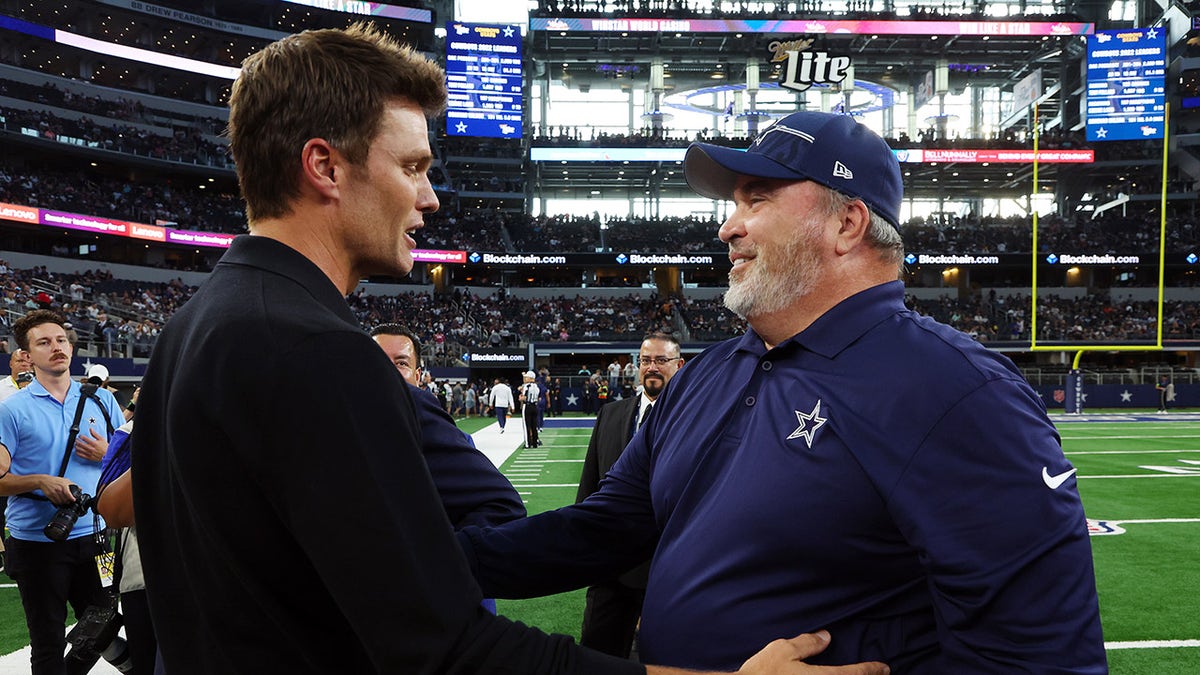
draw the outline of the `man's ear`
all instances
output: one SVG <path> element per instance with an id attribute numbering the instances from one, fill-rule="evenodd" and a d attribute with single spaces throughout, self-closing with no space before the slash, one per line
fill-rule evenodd
<path id="1" fill-rule="evenodd" d="M 862 200 L 854 199 L 845 206 L 839 215 L 840 225 L 835 244 L 835 251 L 839 256 L 848 254 L 860 245 L 865 238 L 870 226 L 870 210 Z"/>
<path id="2" fill-rule="evenodd" d="M 344 157 L 324 138 L 311 138 L 305 144 L 301 153 L 301 184 L 308 187 L 325 199 L 336 199 L 339 195 L 339 184 L 344 176 Z"/>

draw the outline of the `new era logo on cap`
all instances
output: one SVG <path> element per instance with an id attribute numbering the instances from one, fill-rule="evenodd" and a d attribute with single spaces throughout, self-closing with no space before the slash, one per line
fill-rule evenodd
<path id="1" fill-rule="evenodd" d="M 820 112 L 802 111 L 786 116 L 762 132 L 745 151 L 704 143 L 693 143 L 687 151 L 684 164 L 685 176 L 692 189 L 708 198 L 729 200 L 739 179 L 746 176 L 798 181 L 805 180 L 814 181 L 848 196 L 862 200 L 874 212 L 898 228 L 903 189 L 899 164 L 891 149 L 883 139 L 850 116 Z"/>

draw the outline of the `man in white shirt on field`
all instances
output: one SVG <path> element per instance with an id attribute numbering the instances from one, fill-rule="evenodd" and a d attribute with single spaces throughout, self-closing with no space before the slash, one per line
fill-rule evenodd
<path id="1" fill-rule="evenodd" d="M 489 398 L 489 404 L 492 406 L 500 427 L 500 432 L 504 434 L 504 431 L 509 409 L 514 408 L 514 401 L 512 391 L 508 384 L 497 378 L 494 383 Z"/>

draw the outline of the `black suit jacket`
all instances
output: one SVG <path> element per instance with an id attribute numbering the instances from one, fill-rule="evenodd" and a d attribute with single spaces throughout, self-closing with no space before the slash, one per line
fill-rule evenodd
<path id="1" fill-rule="evenodd" d="M 598 490 L 601 481 L 622 453 L 632 436 L 634 429 L 634 419 L 638 412 L 641 394 L 603 406 L 599 411 L 589 443 L 577 495 L 577 504 Z M 646 562 L 620 576 L 619 581 L 626 586 L 645 589 L 650 562 Z"/>
<path id="2" fill-rule="evenodd" d="M 577 647 L 567 636 L 547 636 L 481 610 L 482 599 L 421 453 L 423 431 L 412 393 L 381 350 L 366 335 L 338 289 L 310 260 L 277 241 L 252 236 L 237 238 L 202 287 L 166 325 L 147 367 L 131 442 L 142 562 L 161 651 L 169 673 L 187 675 L 258 673 L 537 673 L 542 674 L 645 673 L 642 667 Z M 339 366 L 314 378 L 311 367 L 336 354 Z"/>

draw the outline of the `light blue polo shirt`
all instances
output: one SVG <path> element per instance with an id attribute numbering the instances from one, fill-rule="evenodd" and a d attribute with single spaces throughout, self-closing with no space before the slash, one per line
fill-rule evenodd
<path id="1" fill-rule="evenodd" d="M 11 473 L 15 475 L 48 474 L 57 477 L 81 392 L 81 384 L 73 381 L 64 402 L 60 403 L 36 380 L 0 404 L 0 441 L 8 450 L 12 459 Z M 51 502 L 14 496 L 9 498 L 5 514 L 9 530 L 14 538 L 25 541 L 49 542 L 42 531 L 58 509 Z M 86 401 L 80 423 L 80 434 L 86 434 L 90 426 L 102 437 L 108 436 L 104 417 L 108 416 L 114 429 L 125 423 L 120 405 L 109 391 L 100 388 L 96 393 L 102 405 L 90 398 Z M 85 493 L 94 495 L 101 471 L 101 462 L 84 460 L 72 451 L 65 475 Z M 91 535 L 94 530 L 91 514 L 79 518 L 70 534 L 70 539 Z"/>

